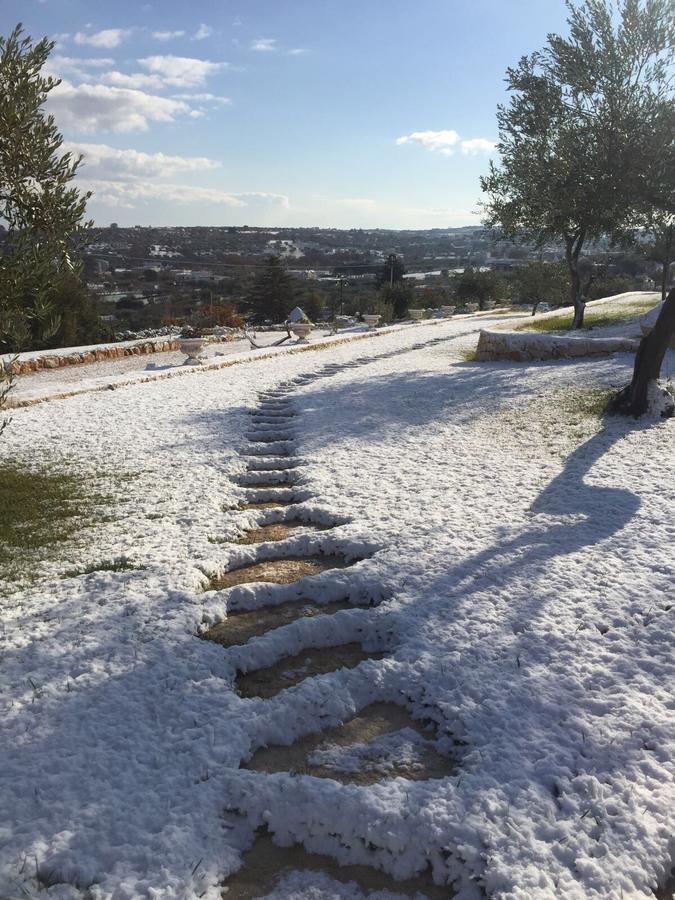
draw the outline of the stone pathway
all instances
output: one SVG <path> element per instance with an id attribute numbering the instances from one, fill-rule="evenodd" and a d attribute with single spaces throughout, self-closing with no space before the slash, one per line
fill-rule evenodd
<path id="1" fill-rule="evenodd" d="M 384 659 L 389 654 L 368 649 L 368 628 L 363 628 L 363 644 L 354 640 L 338 645 L 307 647 L 295 653 L 288 653 L 269 666 L 243 662 L 247 648 L 255 652 L 256 642 L 303 618 L 318 622 L 356 606 L 347 598 L 317 600 L 316 577 L 347 569 L 361 561 L 332 552 L 296 553 L 283 543 L 289 539 L 338 526 L 304 519 L 300 504 L 312 496 L 300 483 L 303 460 L 297 455 L 293 388 L 382 358 L 395 353 L 362 357 L 348 364 L 331 363 L 260 394 L 241 453 L 247 460 L 247 472 L 238 480 L 248 495 L 240 509 L 261 510 L 260 521 L 236 542 L 258 548 L 259 559 L 213 576 L 207 590 L 219 591 L 262 582 L 277 585 L 296 585 L 302 596 L 268 603 L 257 608 L 232 608 L 225 619 L 202 635 L 238 655 L 235 687 L 241 696 L 261 703 L 281 695 L 292 704 L 296 698 L 295 687 L 327 673 L 358 668 L 361 664 Z M 435 723 L 415 721 L 403 705 L 376 701 L 361 708 L 349 720 L 331 727 L 317 720 L 317 730 L 287 746 L 260 746 L 241 767 L 263 778 L 277 772 L 302 775 L 365 788 L 394 778 L 427 782 L 454 774 L 457 764 L 452 741 L 437 734 Z M 244 854 L 242 868 L 227 880 L 222 895 L 233 900 L 264 898 L 283 879 L 297 877 L 298 871 L 321 873 L 316 877 L 356 885 L 365 895 L 386 890 L 394 897 L 451 898 L 452 888 L 433 884 L 429 868 L 408 881 L 398 881 L 373 866 L 340 865 L 330 857 L 309 853 L 300 845 L 277 847 L 270 832 L 259 833 L 252 848 Z M 437 339 L 410 347 L 416 350 L 442 341 Z M 281 521 L 265 521 L 269 514 L 283 517 Z"/>

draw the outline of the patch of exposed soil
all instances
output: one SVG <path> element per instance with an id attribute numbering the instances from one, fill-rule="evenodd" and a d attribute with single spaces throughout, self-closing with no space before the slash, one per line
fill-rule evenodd
<path id="1" fill-rule="evenodd" d="M 433 733 L 424 729 L 419 722 L 414 721 L 404 708 L 392 703 L 378 702 L 365 707 L 353 718 L 345 723 L 299 739 L 291 746 L 272 746 L 258 749 L 244 768 L 265 772 L 291 772 L 333 779 L 343 783 L 366 785 L 377 783 L 389 778 L 401 777 L 411 780 L 443 779 L 455 771 L 455 762 L 439 753 L 433 746 Z M 363 756 L 363 764 L 353 771 L 337 769 L 332 766 L 312 764 L 308 759 L 312 754 L 326 746 L 333 748 L 345 748 L 371 744 L 384 735 L 389 735 L 408 728 L 421 739 L 413 757 L 378 759 L 377 744 L 372 748 L 377 752 L 369 754 L 366 746 Z"/>
<path id="2" fill-rule="evenodd" d="M 450 900 L 454 894 L 451 888 L 434 885 L 427 871 L 416 878 L 397 882 L 390 876 L 376 869 L 361 865 L 340 865 L 331 857 L 307 852 L 300 843 L 287 848 L 277 847 L 269 834 L 262 834 L 256 840 L 252 848 L 243 855 L 243 867 L 226 881 L 222 895 L 225 900 L 259 900 L 271 892 L 284 875 L 293 871 L 311 871 L 320 872 L 343 884 L 355 883 L 366 895 L 378 891 L 388 891 L 396 896 L 432 900 Z"/>
<path id="3" fill-rule="evenodd" d="M 238 507 L 239 510 L 258 509 L 267 509 L 283 507 L 292 505 L 297 501 L 290 499 L 281 501 L 277 500 L 273 501 L 257 502 L 244 503 Z"/>
<path id="4" fill-rule="evenodd" d="M 267 699 L 287 688 L 297 684 L 309 677 L 328 673 L 344 668 L 353 668 L 367 659 L 382 659 L 387 654 L 380 652 L 367 652 L 357 643 L 350 643 L 332 647 L 310 648 L 292 656 L 285 657 L 273 665 L 250 672 L 237 674 L 236 686 L 241 696 L 248 698 L 256 697 Z"/>
<path id="5" fill-rule="evenodd" d="M 226 620 L 212 627 L 201 636 L 205 639 L 210 640 L 226 647 L 244 644 L 252 637 L 259 636 L 301 618 L 334 613 L 344 609 L 354 608 L 348 601 L 338 601 L 326 604 L 318 605 L 309 600 L 300 600 L 252 610 L 240 610 L 230 612 Z"/>
<path id="6" fill-rule="evenodd" d="M 266 542 L 274 542 L 283 540 L 292 535 L 298 530 L 302 530 L 309 533 L 326 530 L 331 527 L 307 523 L 297 519 L 289 522 L 282 522 L 265 525 L 247 531 L 245 535 L 236 541 L 236 543 L 248 545 Z"/>
<path id="7" fill-rule="evenodd" d="M 259 582 L 267 582 L 279 584 L 289 584 L 306 577 L 318 574 L 326 570 L 345 568 L 348 564 L 343 557 L 332 555 L 320 555 L 322 556 L 290 557 L 280 559 L 266 560 L 246 565 L 215 577 L 211 580 L 208 590 L 221 590 L 237 585 Z"/>

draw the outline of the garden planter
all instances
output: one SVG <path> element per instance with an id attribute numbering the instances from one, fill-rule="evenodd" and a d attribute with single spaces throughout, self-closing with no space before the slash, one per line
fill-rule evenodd
<path id="1" fill-rule="evenodd" d="M 382 315 L 376 314 L 364 314 L 363 319 L 364 323 L 372 330 L 378 325 Z"/>
<path id="2" fill-rule="evenodd" d="M 409 314 L 410 318 L 414 321 L 421 321 L 424 317 L 425 313 L 425 309 L 421 308 L 409 308 Z"/>
<path id="3" fill-rule="evenodd" d="M 299 322 L 291 324 L 290 329 L 296 336 L 298 338 L 298 342 L 307 342 L 308 336 L 312 329 L 311 323 Z"/>
<path id="4" fill-rule="evenodd" d="M 179 340 L 178 345 L 180 350 L 186 354 L 187 358 L 184 363 L 186 365 L 196 365 L 204 363 L 204 350 L 208 342 L 206 338 L 187 338 Z"/>
<path id="5" fill-rule="evenodd" d="M 452 316 L 456 308 L 455 306 L 442 306 L 441 309 L 443 316 L 448 317 Z"/>

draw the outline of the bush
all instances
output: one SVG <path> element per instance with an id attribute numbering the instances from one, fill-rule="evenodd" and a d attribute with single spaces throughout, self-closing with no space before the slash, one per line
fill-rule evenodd
<path id="1" fill-rule="evenodd" d="M 508 296 L 508 288 L 503 279 L 493 270 L 483 271 L 467 267 L 463 273 L 459 273 L 453 277 L 453 293 L 459 304 L 476 303 L 483 309 L 486 301 L 497 301 Z"/>

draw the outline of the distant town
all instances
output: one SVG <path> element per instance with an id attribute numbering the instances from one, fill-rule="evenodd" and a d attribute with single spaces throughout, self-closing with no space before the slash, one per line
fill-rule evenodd
<path id="1" fill-rule="evenodd" d="M 227 305 L 245 313 L 253 279 L 272 256 L 281 261 L 288 275 L 293 278 L 299 304 L 305 302 L 315 311 L 315 318 L 329 318 L 338 311 L 350 314 L 366 311 L 375 296 L 374 281 L 393 254 L 405 266 L 405 278 L 423 306 L 438 306 L 447 301 L 453 277 L 468 267 L 501 273 L 507 286 L 514 272 L 532 262 L 560 263 L 565 258 L 562 246 L 553 244 L 538 248 L 508 240 L 496 240 L 481 226 L 424 230 L 353 229 L 224 227 L 120 227 L 114 224 L 90 229 L 84 252 L 85 274 L 88 288 L 96 298 L 100 315 L 116 330 L 150 328 L 183 321 L 204 306 Z M 636 250 L 612 249 L 607 241 L 599 241 L 590 247 L 585 265 L 596 270 L 600 281 L 610 279 L 613 292 L 622 286 L 615 279 L 626 279 L 625 288 L 653 288 L 656 266 Z"/>

